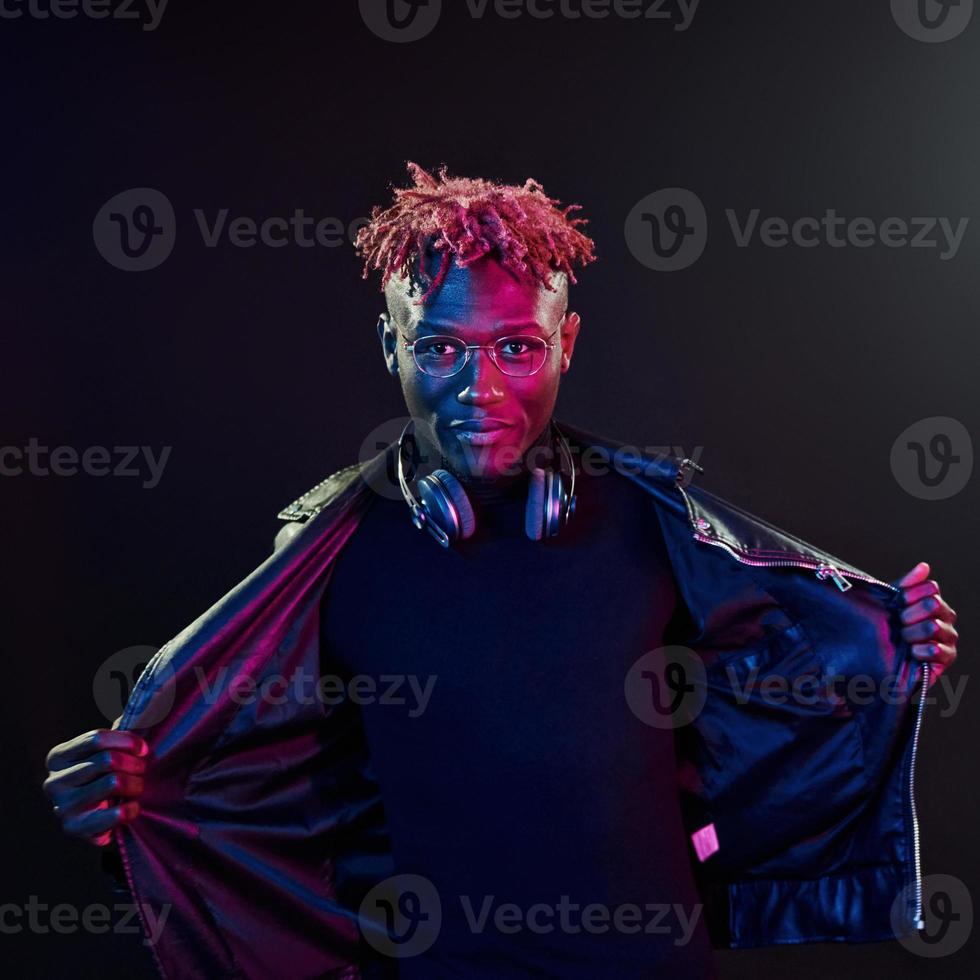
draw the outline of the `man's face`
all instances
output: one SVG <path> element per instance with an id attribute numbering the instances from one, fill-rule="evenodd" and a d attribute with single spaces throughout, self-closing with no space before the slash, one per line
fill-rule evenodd
<path id="1" fill-rule="evenodd" d="M 419 293 L 410 291 L 409 281 L 394 276 L 386 288 L 388 312 L 378 325 L 389 371 L 399 377 L 409 415 L 428 424 L 451 468 L 464 477 L 491 479 L 517 472 L 523 454 L 546 428 L 555 404 L 561 375 L 568 370 L 580 322 L 578 314 L 566 312 L 567 288 L 562 278 L 556 279 L 557 293 L 531 280 L 518 279 L 489 255 L 463 269 L 453 262 L 440 288 L 424 306 L 414 305 Z M 491 345 L 501 337 L 537 336 L 554 344 L 538 372 L 522 378 L 506 375 L 494 364 L 487 349 L 473 350 L 462 371 L 442 379 L 421 372 L 403 343 L 429 336 L 452 336 L 467 344 Z"/>

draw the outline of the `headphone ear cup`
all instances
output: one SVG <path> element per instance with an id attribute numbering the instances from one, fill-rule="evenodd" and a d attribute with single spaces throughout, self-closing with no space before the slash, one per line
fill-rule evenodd
<path id="1" fill-rule="evenodd" d="M 436 482 L 440 490 L 444 491 L 455 511 L 459 522 L 459 537 L 466 540 L 474 533 L 476 525 L 475 515 L 470 501 L 461 483 L 455 476 L 445 469 L 436 469 L 428 478 L 424 478 L 419 484 L 420 494 L 425 497 L 423 486 L 430 487 L 429 481 Z"/>
<path id="2" fill-rule="evenodd" d="M 561 529 L 562 523 L 561 517 L 563 485 L 561 474 L 551 469 L 546 475 L 545 488 L 544 519 L 544 537 L 555 537 Z"/>
<path id="3" fill-rule="evenodd" d="M 533 540 L 541 540 L 544 534 L 545 504 L 545 472 L 538 467 L 531 470 L 526 503 L 525 518 L 525 528 L 527 536 Z"/>

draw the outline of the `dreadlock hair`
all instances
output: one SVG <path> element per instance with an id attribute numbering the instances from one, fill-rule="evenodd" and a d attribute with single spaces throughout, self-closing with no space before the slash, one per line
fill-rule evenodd
<path id="1" fill-rule="evenodd" d="M 584 265 L 595 260 L 594 242 L 577 228 L 588 220 L 569 215 L 582 207 L 574 203 L 559 211 L 559 202 L 546 196 L 540 183 L 528 177 L 523 186 L 501 184 L 481 178 L 449 177 L 445 163 L 438 169 L 438 179 L 411 160 L 406 164 L 415 186 L 393 189 L 395 202 L 386 209 L 374 205 L 369 223 L 360 229 L 354 241 L 358 256 L 364 259 L 363 279 L 372 268 L 382 271 L 381 292 L 395 273 L 429 286 L 415 305 L 422 305 L 443 282 L 454 255 L 459 267 L 465 267 L 493 250 L 505 267 L 517 275 L 533 277 L 550 291 L 557 291 L 550 281 L 553 271 L 564 272 L 572 284 L 577 282 L 572 267 L 575 262 Z M 426 273 L 424 256 L 441 252 L 441 262 L 435 278 Z"/>

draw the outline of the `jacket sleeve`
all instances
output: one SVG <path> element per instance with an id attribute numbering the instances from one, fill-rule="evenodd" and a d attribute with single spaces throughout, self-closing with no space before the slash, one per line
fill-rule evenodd
<path id="1" fill-rule="evenodd" d="M 159 650 L 140 676 L 118 727 L 138 732 L 150 745 L 150 761 L 139 818 L 114 830 L 128 884 L 161 975 L 168 977 L 258 980 L 282 975 L 284 959 L 293 978 L 347 980 L 359 975 L 356 961 L 360 939 L 357 919 L 341 893 L 340 863 L 350 849 L 345 843 L 352 825 L 379 805 L 367 775 L 366 753 L 354 712 L 317 697 L 319 670 L 319 605 L 335 557 L 353 531 L 367 498 L 359 484 L 348 481 L 312 522 L 285 528 L 277 549 L 261 565 Z"/>

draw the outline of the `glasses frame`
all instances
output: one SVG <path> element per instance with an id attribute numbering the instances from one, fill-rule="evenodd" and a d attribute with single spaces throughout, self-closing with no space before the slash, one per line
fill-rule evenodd
<path id="1" fill-rule="evenodd" d="M 470 361 L 473 350 L 487 350 L 490 360 L 501 374 L 508 377 L 519 378 L 531 377 L 540 371 L 547 361 L 547 356 L 535 370 L 525 374 L 510 374 L 497 362 L 495 350 L 496 345 L 505 343 L 512 340 L 526 340 L 532 337 L 545 340 L 546 350 L 551 351 L 559 344 L 550 340 L 560 329 L 560 324 L 546 339 L 533 334 L 517 334 L 500 337 L 490 345 L 463 345 L 464 351 L 463 361 L 455 371 L 446 375 L 432 375 L 422 367 L 415 352 L 415 344 L 423 340 L 427 341 L 440 340 L 449 341 L 455 344 L 460 344 L 459 338 L 451 335 L 427 335 L 409 343 L 401 333 L 404 349 L 412 354 L 413 361 L 418 371 L 426 376 L 442 380 L 453 377 L 460 373 Z"/>

